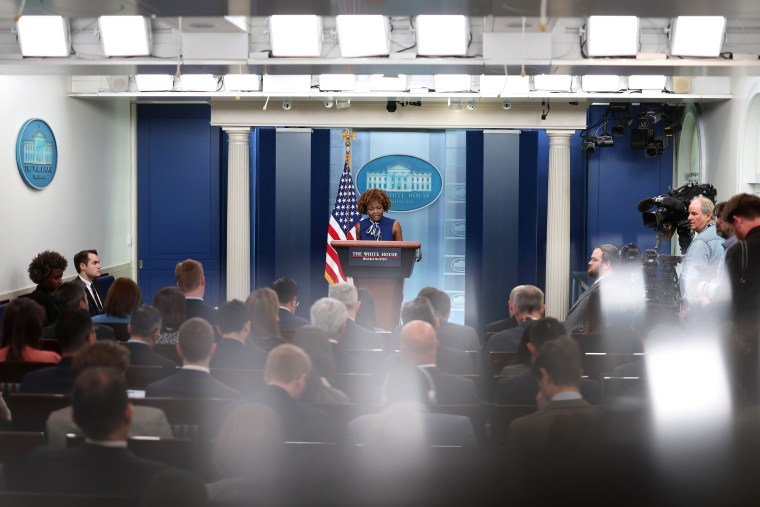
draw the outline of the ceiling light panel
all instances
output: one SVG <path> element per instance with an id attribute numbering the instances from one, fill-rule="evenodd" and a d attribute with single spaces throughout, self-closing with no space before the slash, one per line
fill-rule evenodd
<path id="1" fill-rule="evenodd" d="M 271 15 L 270 20 L 270 36 L 272 56 L 279 57 L 320 57 L 322 48 L 322 22 L 320 17 L 315 15 Z"/>
<path id="2" fill-rule="evenodd" d="M 639 47 L 639 19 L 635 16 L 590 16 L 587 21 L 586 29 L 587 37 L 587 56 L 592 57 L 606 57 L 615 56 L 620 57 L 637 55 Z"/>
<path id="3" fill-rule="evenodd" d="M 311 90 L 312 79 L 311 75 L 271 75 L 265 74 L 263 77 L 263 93 L 309 93 Z"/>
<path id="4" fill-rule="evenodd" d="M 673 21 L 671 31 L 671 54 L 675 56 L 708 57 L 716 57 L 720 55 L 725 34 L 726 20 L 723 16 L 679 16 Z"/>
<path id="5" fill-rule="evenodd" d="M 480 80 L 480 96 L 505 96 L 516 94 L 525 94 L 530 93 L 531 89 L 530 84 L 530 77 L 526 76 L 495 76 L 481 75 Z"/>
<path id="6" fill-rule="evenodd" d="M 356 85 L 356 76 L 353 74 L 323 74 L 319 76 L 319 89 L 322 91 L 351 91 L 355 89 Z"/>
<path id="7" fill-rule="evenodd" d="M 68 20 L 60 16 L 21 16 L 17 23 L 19 42 L 22 54 L 26 57 L 66 57 L 70 55 L 70 44 Z"/>
<path id="8" fill-rule="evenodd" d="M 459 15 L 418 15 L 416 19 L 415 26 L 417 41 L 417 54 L 425 56 L 466 56 L 469 42 L 469 26 L 467 17 Z"/>
<path id="9" fill-rule="evenodd" d="M 149 19 L 141 16 L 100 16 L 99 21 L 99 29 L 103 48 L 105 56 L 147 56 L 151 54 L 151 29 Z"/>
<path id="10" fill-rule="evenodd" d="M 370 78 L 369 87 L 371 91 L 406 91 L 409 89 L 407 77 L 406 75 L 391 76 L 377 75 L 372 75 Z"/>
<path id="11" fill-rule="evenodd" d="M 380 15 L 337 15 L 336 22 L 341 57 L 358 57 L 387 56 L 390 52 L 390 23 L 388 17 Z"/>
<path id="12" fill-rule="evenodd" d="M 180 78 L 181 91 L 206 92 L 214 92 L 219 90 L 219 81 L 216 76 L 208 74 L 183 74 Z"/>
<path id="13" fill-rule="evenodd" d="M 661 91 L 665 89 L 667 78 L 665 75 L 632 75 L 628 77 L 628 89 L 633 90 L 652 90 Z"/>

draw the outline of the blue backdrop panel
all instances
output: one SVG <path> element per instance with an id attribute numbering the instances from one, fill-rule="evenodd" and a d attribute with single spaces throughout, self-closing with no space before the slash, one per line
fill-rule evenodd
<path id="1" fill-rule="evenodd" d="M 631 149 L 629 145 L 631 128 L 627 128 L 623 137 L 615 138 L 615 146 L 607 148 L 600 148 L 587 157 L 588 183 L 588 219 L 587 256 L 597 244 L 610 243 L 620 246 L 630 243 L 635 243 L 642 249 L 653 248 L 655 243 L 654 231 L 643 226 L 641 213 L 637 209 L 638 202 L 643 199 L 665 193 L 673 178 L 673 147 L 669 147 L 663 155 L 647 158 L 643 149 Z M 593 125 L 603 117 L 607 106 L 592 106 L 589 110 L 589 124 Z M 579 263 L 575 269 L 583 270 L 586 263 Z M 669 244 L 664 242 L 662 251 L 669 251 Z M 633 116 L 637 116 L 637 108 L 633 109 Z"/>
<path id="2" fill-rule="evenodd" d="M 138 258 L 143 266 L 137 270 L 144 301 L 151 301 L 154 293 L 162 287 L 177 285 L 173 275 L 176 263 L 187 258 L 194 258 L 203 263 L 206 277 L 206 299 L 209 304 L 218 305 L 222 291 L 220 260 L 223 254 L 220 232 L 221 215 L 220 200 L 220 149 L 221 129 L 209 126 L 210 110 L 209 105 L 138 105 Z"/>

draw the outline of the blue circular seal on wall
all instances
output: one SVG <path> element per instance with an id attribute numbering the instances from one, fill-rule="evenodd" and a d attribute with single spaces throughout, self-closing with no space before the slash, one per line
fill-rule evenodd
<path id="1" fill-rule="evenodd" d="M 55 137 L 50 127 L 45 121 L 38 119 L 30 119 L 24 123 L 18 135 L 16 145 L 16 159 L 19 172 L 26 184 L 35 189 L 44 189 L 52 180 L 56 173 L 58 154 Z"/>
<path id="2" fill-rule="evenodd" d="M 358 171 L 356 178 L 357 190 L 361 193 L 371 188 L 377 188 L 387 192 L 392 202 L 391 211 L 396 212 L 414 211 L 429 206 L 438 199 L 442 190 L 442 178 L 440 172 L 431 164 L 423 159 L 406 155 L 388 155 L 371 160 Z"/>

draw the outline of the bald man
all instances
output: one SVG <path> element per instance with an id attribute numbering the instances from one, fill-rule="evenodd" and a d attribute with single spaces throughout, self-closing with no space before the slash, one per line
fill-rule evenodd
<path id="1" fill-rule="evenodd" d="M 428 374 L 434 385 L 437 403 L 443 405 L 467 405 L 479 403 L 475 384 L 471 379 L 449 374 L 442 371 L 436 366 L 436 360 L 439 344 L 435 330 L 430 323 L 418 320 L 414 320 L 407 323 L 401 328 L 400 337 L 400 352 L 404 362 L 416 366 Z"/>

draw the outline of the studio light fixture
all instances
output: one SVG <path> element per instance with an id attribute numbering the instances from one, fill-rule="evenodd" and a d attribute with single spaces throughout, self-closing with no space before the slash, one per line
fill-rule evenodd
<path id="1" fill-rule="evenodd" d="M 632 75 L 628 77 L 628 90 L 648 90 L 661 91 L 665 88 L 667 80 L 666 75 Z"/>
<path id="2" fill-rule="evenodd" d="M 380 15 L 337 15 L 336 20 L 336 26 L 341 56 L 345 58 L 355 57 L 387 56 L 390 52 L 390 22 L 388 17 Z"/>
<path id="3" fill-rule="evenodd" d="M 591 16 L 587 19 L 586 30 L 586 54 L 590 57 L 631 57 L 637 55 L 639 47 L 639 19 L 635 16 Z"/>
<path id="4" fill-rule="evenodd" d="M 468 20 L 466 16 L 458 15 L 417 15 L 415 25 L 418 55 L 427 56 L 466 56 L 470 37 Z"/>
<path id="5" fill-rule="evenodd" d="M 322 43 L 322 22 L 320 17 L 315 15 L 271 15 L 270 20 L 270 36 L 272 56 L 281 57 L 317 57 L 321 55 Z"/>
<path id="6" fill-rule="evenodd" d="M 468 110 L 474 110 L 476 107 L 476 103 L 475 99 L 470 99 L 467 103 L 466 107 L 467 107 Z"/>
<path id="7" fill-rule="evenodd" d="M 139 92 L 165 92 L 172 91 L 174 83 L 174 76 L 170 75 L 156 74 L 139 74 L 135 76 L 135 83 Z"/>
<path id="8" fill-rule="evenodd" d="M 178 87 L 183 91 L 204 92 L 214 92 L 219 90 L 220 84 L 218 77 L 208 74 L 182 74 L 179 79 L 179 83 Z"/>
<path id="9" fill-rule="evenodd" d="M 102 16 L 98 19 L 100 35 L 105 56 L 147 56 L 151 54 L 151 33 L 150 20 L 142 16 Z"/>
<path id="10" fill-rule="evenodd" d="M 584 92 L 593 92 L 597 93 L 610 92 L 617 92 L 621 89 L 620 82 L 620 76 L 616 75 L 585 75 L 581 77 L 581 86 Z"/>
<path id="11" fill-rule="evenodd" d="M 467 92 L 471 90 L 471 76 L 467 74 L 435 74 L 433 77 L 435 91 L 439 93 L 444 93 Z"/>
<path id="12" fill-rule="evenodd" d="M 311 75 L 292 75 L 266 74 L 263 77 L 263 92 L 268 94 L 289 93 L 295 94 L 302 93 L 308 93 L 311 91 L 312 79 Z"/>
<path id="13" fill-rule="evenodd" d="M 386 110 L 390 113 L 395 113 L 397 109 L 397 104 L 395 100 L 396 99 L 388 99 L 387 102 L 386 106 Z"/>
<path id="14" fill-rule="evenodd" d="M 251 74 L 228 74 L 224 76 L 224 89 L 227 91 L 261 91 L 261 78 L 259 75 Z"/>
<path id="15" fill-rule="evenodd" d="M 673 21 L 670 32 L 671 40 L 671 55 L 676 56 L 707 57 L 716 57 L 720 56 L 726 28 L 726 18 L 721 16 L 679 16 Z"/>
<path id="16" fill-rule="evenodd" d="M 319 77 L 318 86 L 321 91 L 353 91 L 356 86 L 356 75 L 352 74 L 321 74 Z"/>
<path id="17" fill-rule="evenodd" d="M 284 98 L 282 104 L 282 109 L 285 110 L 289 110 L 292 108 L 293 104 L 292 99 L 288 98 Z"/>
<path id="18" fill-rule="evenodd" d="M 335 105 L 336 109 L 343 109 L 350 108 L 351 106 L 351 100 L 349 99 L 337 99 Z"/>
<path id="19" fill-rule="evenodd" d="M 499 97 L 507 95 L 522 94 L 526 94 L 531 91 L 530 76 L 498 76 L 480 75 L 480 95 L 483 97 Z"/>
<path id="20" fill-rule="evenodd" d="M 534 85 L 536 90 L 552 92 L 572 92 L 572 76 L 568 75 L 556 75 L 552 74 L 550 75 L 538 75 L 534 76 Z"/>
<path id="21" fill-rule="evenodd" d="M 380 74 L 371 76 L 369 85 L 371 91 L 407 91 L 408 89 L 407 75 L 387 76 Z"/>
<path id="22" fill-rule="evenodd" d="M 24 57 L 69 57 L 71 50 L 68 19 L 58 16 L 25 16 L 19 18 L 17 24 L 18 35 L 21 52 Z"/>

